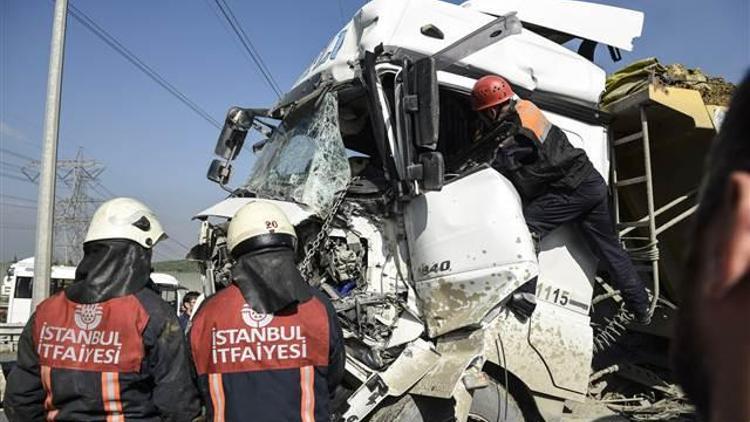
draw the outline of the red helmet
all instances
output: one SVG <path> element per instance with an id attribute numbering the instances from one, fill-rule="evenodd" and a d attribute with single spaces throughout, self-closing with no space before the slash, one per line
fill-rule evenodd
<path id="1" fill-rule="evenodd" d="M 475 84 L 472 90 L 472 101 L 474 110 L 479 111 L 505 102 L 511 99 L 514 94 L 510 85 L 504 78 L 496 75 L 488 75 L 479 79 Z"/>

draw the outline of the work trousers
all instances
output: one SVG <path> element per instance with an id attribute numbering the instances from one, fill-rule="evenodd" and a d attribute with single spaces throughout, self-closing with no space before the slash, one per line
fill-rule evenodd
<path id="1" fill-rule="evenodd" d="M 637 314 L 645 312 L 649 305 L 649 299 L 643 284 L 634 267 L 627 253 L 623 248 L 616 233 L 608 205 L 607 185 L 596 169 L 592 169 L 576 189 L 559 189 L 551 188 L 546 192 L 530 201 L 523 209 L 528 227 L 541 238 L 561 225 L 569 223 L 578 223 L 589 245 L 605 265 L 615 285 L 619 290 L 629 309 Z"/>

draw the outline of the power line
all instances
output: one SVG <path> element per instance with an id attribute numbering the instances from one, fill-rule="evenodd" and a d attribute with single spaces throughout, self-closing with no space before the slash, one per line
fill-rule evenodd
<path id="1" fill-rule="evenodd" d="M 0 224 L 0 228 L 6 229 L 17 230 L 35 230 L 35 226 L 15 226 L 7 224 Z"/>
<path id="2" fill-rule="evenodd" d="M 35 159 L 26 155 L 22 154 L 0 147 L 0 152 L 2 152 L 21 159 L 30 161 L 34 161 Z"/>
<path id="3" fill-rule="evenodd" d="M 167 248 L 169 252 L 175 255 L 182 257 L 184 253 L 182 250 L 177 247 L 177 245 L 169 243 L 170 238 L 169 238 L 164 241 L 159 243 L 159 245 L 163 248 Z"/>
<path id="4" fill-rule="evenodd" d="M 105 186 L 98 180 L 95 180 L 92 186 L 93 190 L 94 190 L 101 195 L 105 197 L 113 198 L 118 196 L 115 194 Z M 171 241 L 185 249 L 186 251 L 190 251 L 190 248 L 175 238 L 171 236 L 167 238 L 167 241 Z M 171 245 L 165 244 L 169 247 Z M 100 192 L 104 190 L 104 193 Z"/>
<path id="5" fill-rule="evenodd" d="M 338 6 L 338 8 L 342 24 L 345 24 L 346 22 L 344 15 L 343 9 L 342 0 L 337 0 Z"/>
<path id="6" fill-rule="evenodd" d="M 237 36 L 240 40 L 246 51 L 259 70 L 261 75 L 269 86 L 276 94 L 280 99 L 282 92 L 262 58 L 260 54 L 237 20 L 228 4 L 223 0 L 214 0 L 224 17 L 230 25 Z"/>
<path id="7" fill-rule="evenodd" d="M 281 90 L 278 85 L 259 52 L 246 33 L 237 19 L 232 10 L 225 0 L 214 0 L 224 16 L 225 17 L 245 48 L 249 55 L 260 71 L 265 80 L 279 97 L 281 96 Z"/>
<path id="8" fill-rule="evenodd" d="M 24 205 L 15 204 L 4 202 L 0 202 L 0 205 L 5 206 L 13 207 L 17 208 L 32 209 L 37 209 L 37 207 L 36 206 Z"/>
<path id="9" fill-rule="evenodd" d="M 168 81 L 155 70 L 149 66 L 128 49 L 113 36 L 106 31 L 87 15 L 71 3 L 69 3 L 69 12 L 75 19 L 119 54 L 154 81 L 209 123 L 218 129 L 223 126 L 207 112 L 199 106 Z"/>
<path id="10" fill-rule="evenodd" d="M 105 192 L 105 195 L 103 196 L 107 196 L 107 195 L 111 198 L 117 197 L 117 195 L 116 195 L 99 181 L 98 180 L 94 182 L 96 186 Z M 100 194 L 102 193 L 100 192 L 99 192 Z"/>
<path id="11" fill-rule="evenodd" d="M 22 168 L 22 166 L 13 163 L 5 162 L 0 160 L 0 164 L 15 170 L 19 170 L 19 172 Z"/>
<path id="12" fill-rule="evenodd" d="M 190 249 L 190 248 L 181 242 L 176 239 L 172 238 L 168 238 L 170 239 L 177 244 L 185 249 L 189 251 Z"/>
<path id="13" fill-rule="evenodd" d="M 0 177 L 2 177 L 15 180 L 20 181 L 31 183 L 33 184 L 33 182 L 27 178 L 22 177 L 10 174 L 4 172 L 0 172 Z"/>
<path id="14" fill-rule="evenodd" d="M 23 201 L 27 201 L 29 202 L 36 203 L 36 200 L 28 198 L 18 197 L 19 196 L 10 195 L 2 193 L 0 196 L 1 197 Z"/>

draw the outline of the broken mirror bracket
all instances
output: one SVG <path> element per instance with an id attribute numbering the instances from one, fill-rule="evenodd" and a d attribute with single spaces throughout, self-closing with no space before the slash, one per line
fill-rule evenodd
<path id="1" fill-rule="evenodd" d="M 359 388 L 347 401 L 349 407 L 342 417 L 343 421 L 350 422 L 361 421 L 367 416 L 388 396 L 398 397 L 406 393 L 429 371 L 436 365 L 441 355 L 436 351 L 431 343 L 421 339 L 418 339 L 408 345 L 395 361 L 385 371 L 373 375 L 363 384 Z"/>
<path id="2" fill-rule="evenodd" d="M 443 70 L 460 61 L 466 57 L 495 43 L 511 35 L 519 34 L 522 28 L 522 24 L 515 12 L 503 15 L 467 35 L 433 55 L 433 57 L 437 65 L 436 70 Z"/>

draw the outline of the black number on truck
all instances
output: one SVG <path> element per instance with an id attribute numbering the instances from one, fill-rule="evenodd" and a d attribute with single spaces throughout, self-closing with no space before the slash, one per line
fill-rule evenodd
<path id="1" fill-rule="evenodd" d="M 423 264 L 420 268 L 419 271 L 421 275 L 426 276 L 433 273 L 437 274 L 438 273 L 449 271 L 451 268 L 451 260 L 447 260 L 439 263 L 435 263 L 431 265 L 427 264 Z"/>
<path id="2" fill-rule="evenodd" d="M 567 306 L 570 302 L 570 292 L 563 290 L 559 288 L 553 288 L 549 285 L 537 284 L 537 290 L 536 295 L 539 299 L 556 304 L 563 306 Z"/>

